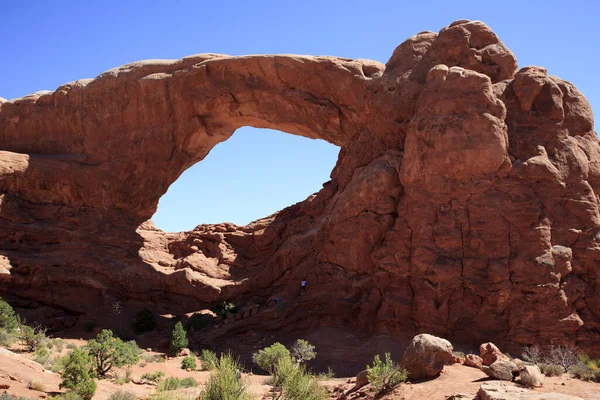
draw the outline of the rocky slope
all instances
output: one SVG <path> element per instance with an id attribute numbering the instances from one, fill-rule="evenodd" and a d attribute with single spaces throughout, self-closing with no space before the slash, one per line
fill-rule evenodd
<path id="1" fill-rule="evenodd" d="M 121 66 L 95 78 L 65 84 L 53 92 L 43 92 L 0 103 L 0 292 L 18 307 L 49 307 L 46 316 L 67 325 L 69 315 L 100 315 L 116 302 L 126 305 L 151 305 L 160 312 L 181 314 L 203 309 L 225 299 L 245 308 L 242 319 L 212 333 L 211 339 L 255 329 L 306 334 L 324 326 L 350 331 L 361 337 L 409 338 L 421 331 L 444 337 L 456 343 L 475 344 L 490 340 L 510 351 L 528 343 L 570 343 L 600 356 L 600 217 L 598 199 L 600 188 L 600 148 L 589 103 L 573 85 L 532 66 L 518 69 L 516 58 L 486 24 L 459 20 L 438 32 L 420 32 L 397 47 L 386 65 L 367 60 L 281 55 L 234 57 L 207 53 L 178 60 L 152 60 Z M 337 164 L 320 192 L 276 214 L 242 227 L 230 224 L 200 225 L 192 232 L 164 233 L 149 221 L 166 189 L 185 169 L 202 160 L 214 146 L 230 137 L 241 126 L 267 127 L 310 138 L 319 138 L 342 147 Z M 308 289 L 301 294 L 300 280 L 308 279 Z"/>

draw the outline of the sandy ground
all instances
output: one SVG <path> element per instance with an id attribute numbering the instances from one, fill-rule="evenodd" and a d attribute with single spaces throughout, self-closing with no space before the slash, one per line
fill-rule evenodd
<path id="1" fill-rule="evenodd" d="M 63 391 L 59 389 L 61 378 L 59 374 L 47 371 L 40 365 L 32 361 L 33 355 L 16 346 L 10 350 L 0 349 L 0 393 L 8 393 L 12 395 L 33 398 L 43 398 Z M 394 400 L 419 400 L 423 399 L 434 400 L 443 400 L 453 394 L 462 393 L 474 398 L 482 382 L 489 380 L 486 375 L 479 370 L 461 365 L 446 366 L 439 377 L 430 381 L 401 385 L 385 399 Z M 147 384 L 139 384 L 140 377 L 145 373 L 161 371 L 168 377 L 194 377 L 199 383 L 198 388 L 185 390 L 186 398 L 195 399 L 202 390 L 209 378 L 211 372 L 201 371 L 185 371 L 180 368 L 183 357 L 169 358 L 163 362 L 141 362 L 131 368 L 132 382 L 120 386 L 109 379 L 99 380 L 95 400 L 105 400 L 113 393 L 120 390 L 132 392 L 139 398 L 146 398 L 155 391 L 155 386 Z M 539 393 L 554 392 L 577 396 L 587 400 L 600 400 L 600 384 L 579 381 L 564 373 L 561 377 L 545 378 L 545 386 L 535 391 Z M 259 400 L 269 392 L 270 387 L 266 383 L 268 376 L 244 374 L 243 378 L 249 383 L 249 390 Z M 352 378 L 337 378 L 322 382 L 325 386 L 332 390 L 336 387 L 347 390 L 353 387 Z M 43 383 L 43 392 L 28 389 L 28 383 L 35 381 Z M 82 345 L 86 341 L 68 339 L 64 342 Z M 123 377 L 124 369 L 117 372 Z M 65 348 L 61 354 L 65 354 L 69 351 Z M 160 354 L 153 352 L 144 352 L 148 354 Z M 507 383 L 516 387 L 516 383 Z"/>

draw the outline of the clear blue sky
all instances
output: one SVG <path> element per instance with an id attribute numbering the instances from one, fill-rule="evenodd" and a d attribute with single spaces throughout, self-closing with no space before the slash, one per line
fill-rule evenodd
<path id="1" fill-rule="evenodd" d="M 532 64 L 545 66 L 550 73 L 572 82 L 588 97 L 596 114 L 600 113 L 600 85 L 596 70 L 600 64 L 599 2 L 594 0 L 498 1 L 403 1 L 399 0 L 363 1 L 292 0 L 262 1 L 160 1 L 144 0 L 60 1 L 0 0 L 0 97 L 11 99 L 44 89 L 52 90 L 68 81 L 96 76 L 105 70 L 128 62 L 152 58 L 178 58 L 195 53 L 214 52 L 235 55 L 266 53 L 287 53 L 368 58 L 385 62 L 395 47 L 408 37 L 424 30 L 437 31 L 456 19 L 482 20 L 492 27 L 515 53 L 521 67 Z M 162 199 L 154 220 L 161 229 L 173 231 L 191 229 L 199 223 L 229 221 L 242 224 L 272 213 L 319 190 L 335 163 L 339 149 L 329 144 L 271 131 L 244 128 L 237 131 L 230 140 L 217 146 L 206 159 L 186 171 L 172 186 Z"/>

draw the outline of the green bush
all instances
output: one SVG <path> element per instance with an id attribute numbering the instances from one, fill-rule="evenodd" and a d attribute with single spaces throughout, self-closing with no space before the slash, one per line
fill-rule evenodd
<path id="1" fill-rule="evenodd" d="M 157 391 L 168 391 L 182 389 L 184 388 L 197 387 L 198 383 L 195 379 L 190 377 L 186 378 L 178 378 L 170 377 L 160 382 L 157 387 Z"/>
<path id="2" fill-rule="evenodd" d="M 280 343 L 277 342 L 272 345 L 261 350 L 253 354 L 253 362 L 259 366 L 263 370 L 270 373 L 270 374 L 274 374 L 274 369 L 279 359 L 288 359 L 291 355 L 288 349 Z"/>
<path id="3" fill-rule="evenodd" d="M 213 321 L 214 317 L 208 314 L 195 313 L 190 317 L 186 323 L 186 326 L 188 330 L 192 329 L 196 331 L 199 331 L 208 325 Z"/>
<path id="4" fill-rule="evenodd" d="M 570 368 L 569 371 L 575 378 L 586 381 L 600 382 L 600 360 L 590 360 L 588 357 L 586 362 L 581 361 Z"/>
<path id="5" fill-rule="evenodd" d="M 131 378 L 132 372 L 130 368 L 126 369 L 125 374 L 122 376 L 118 374 L 115 374 L 115 383 L 119 385 L 123 385 L 131 382 L 132 380 L 132 376 Z"/>
<path id="6" fill-rule="evenodd" d="M 95 364 L 96 372 L 99 377 L 104 377 L 114 368 L 124 367 L 123 366 L 136 364 L 139 360 L 140 349 L 135 342 L 124 342 L 119 338 L 115 338 L 111 330 L 102 330 L 95 339 L 90 340 L 85 347 Z"/>
<path id="7" fill-rule="evenodd" d="M 379 355 L 374 356 L 373 366 L 367 366 L 367 372 L 368 380 L 380 394 L 388 392 L 401 383 L 406 381 L 408 375 L 407 371 L 399 368 L 391 359 L 389 353 L 385 353 L 385 360 L 381 361 Z"/>
<path id="8" fill-rule="evenodd" d="M 44 331 L 38 327 L 33 328 L 29 326 L 25 325 L 21 325 L 19 339 L 22 345 L 26 347 L 28 351 L 33 352 L 41 345 L 47 341 Z"/>
<path id="9" fill-rule="evenodd" d="M 47 400 L 83 400 L 82 397 L 77 394 L 73 392 L 67 392 L 54 396 L 49 396 L 48 395 Z"/>
<path id="10" fill-rule="evenodd" d="M 57 372 L 62 372 L 65 368 L 68 362 L 70 355 L 69 356 L 68 354 L 63 356 L 59 355 L 54 358 L 52 362 L 52 364 L 51 371 L 56 373 Z"/>
<path id="11" fill-rule="evenodd" d="M 15 331 L 11 331 L 11 332 L 0 329 L 0 346 L 3 347 L 10 347 L 17 341 L 18 337 L 17 333 Z"/>
<path id="12" fill-rule="evenodd" d="M 206 389 L 202 396 L 202 400 L 245 400 L 251 398 L 247 391 L 247 384 L 242 381 L 240 377 L 241 373 L 241 367 L 237 361 L 229 354 L 223 354 L 217 363 L 215 370 L 211 375 L 207 384 Z"/>
<path id="13" fill-rule="evenodd" d="M 323 380 L 332 379 L 335 377 L 335 373 L 329 366 L 327 369 L 327 372 L 321 373 L 319 373 L 318 378 L 319 380 Z"/>
<path id="14" fill-rule="evenodd" d="M 170 345 L 170 349 L 173 354 L 177 354 L 180 350 L 188 346 L 188 341 L 186 331 L 185 331 L 181 322 L 178 322 L 173 329 L 172 334 Z"/>
<path id="15" fill-rule="evenodd" d="M 136 400 L 136 395 L 130 392 L 120 390 L 116 392 L 111 394 L 108 399 L 111 400 Z"/>
<path id="16" fill-rule="evenodd" d="M 277 360 L 274 370 L 274 385 L 279 388 L 279 395 L 277 398 L 283 400 L 325 400 L 328 396 L 327 391 L 320 385 L 318 380 L 306 371 L 306 367 L 302 364 L 298 364 L 290 355 Z"/>
<path id="17" fill-rule="evenodd" d="M 166 374 L 162 371 L 157 371 L 153 373 L 146 373 L 141 376 L 141 379 L 148 382 L 159 383 L 165 375 Z"/>
<path id="18" fill-rule="evenodd" d="M 315 350 L 315 347 L 305 340 L 299 338 L 292 347 L 292 355 L 296 358 L 297 362 L 302 363 L 311 360 L 315 358 L 317 354 Z"/>
<path id="19" fill-rule="evenodd" d="M 0 330 L 8 332 L 14 332 L 19 326 L 19 320 L 14 311 L 12 307 L 5 301 L 0 297 Z"/>
<path id="20" fill-rule="evenodd" d="M 538 366 L 543 374 L 550 377 L 551 376 L 558 376 L 562 375 L 565 371 L 565 370 L 561 365 L 545 363 L 539 363 Z"/>
<path id="21" fill-rule="evenodd" d="M 64 348 L 64 344 L 65 345 L 63 340 L 59 338 L 53 338 L 52 341 L 54 347 L 57 352 L 62 352 Z"/>
<path id="22" fill-rule="evenodd" d="M 181 364 L 181 368 L 185 370 L 192 371 L 196 370 L 197 368 L 195 357 L 194 355 L 190 355 L 183 359 Z"/>
<path id="23" fill-rule="evenodd" d="M 210 371 L 216 368 L 216 367 L 218 363 L 218 359 L 216 355 L 213 351 L 207 349 L 203 349 L 199 357 L 202 362 L 202 369 L 206 371 Z"/>
<path id="24" fill-rule="evenodd" d="M 145 308 L 136 314 L 134 325 L 134 330 L 136 334 L 140 334 L 146 332 L 154 330 L 157 326 L 157 320 L 155 315 L 149 309 Z"/>
<path id="25" fill-rule="evenodd" d="M 69 355 L 69 359 L 62 374 L 62 381 L 59 388 L 67 388 L 85 400 L 90 400 L 96 392 L 96 383 L 93 378 L 95 377 L 95 365 L 90 355 L 84 349 L 76 349 Z"/>
<path id="26" fill-rule="evenodd" d="M 40 364 L 45 367 L 48 367 L 51 360 L 51 353 L 49 349 L 45 346 L 39 346 L 35 351 L 35 356 L 33 360 L 34 361 Z"/>
<path id="27" fill-rule="evenodd" d="M 6 393 L 2 393 L 1 395 L 0 393 L 0 400 L 33 400 L 33 399 L 26 397 L 17 397 Z M 49 397 L 48 397 L 49 399 L 51 398 Z"/>
<path id="28" fill-rule="evenodd" d="M 236 306 L 232 303 L 230 303 L 223 301 L 222 303 L 218 304 L 215 310 L 214 310 L 217 315 L 224 319 L 226 318 L 228 314 L 237 312 Z"/>

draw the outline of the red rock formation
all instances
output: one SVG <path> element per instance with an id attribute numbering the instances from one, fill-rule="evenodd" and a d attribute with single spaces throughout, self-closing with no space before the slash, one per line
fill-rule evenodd
<path id="1" fill-rule="evenodd" d="M 436 33 L 423 31 L 397 47 L 387 64 L 330 57 L 197 55 L 174 61 L 146 61 L 115 68 L 92 80 L 74 81 L 55 90 L 0 103 L 0 291 L 25 305 L 30 300 L 79 314 L 90 314 L 114 301 L 152 303 L 164 312 L 185 313 L 228 299 L 254 310 L 210 334 L 208 339 L 255 329 L 306 333 L 319 327 L 345 327 L 363 336 L 376 335 L 409 339 L 420 331 L 444 337 L 456 343 L 475 344 L 491 340 L 506 350 L 534 343 L 576 344 L 595 355 L 600 356 L 600 217 L 597 197 L 600 190 L 600 148 L 589 104 L 577 88 L 537 67 L 517 68 L 516 59 L 493 32 L 482 22 L 458 21 Z M 320 192 L 276 214 L 242 227 L 230 224 L 200 225 L 192 232 L 164 233 L 149 223 L 161 196 L 178 176 L 241 126 L 267 127 L 311 138 L 322 138 L 341 147 L 338 163 Z M 308 289 L 300 295 L 300 281 L 308 276 Z M 276 296 L 280 303 L 267 303 Z"/>

